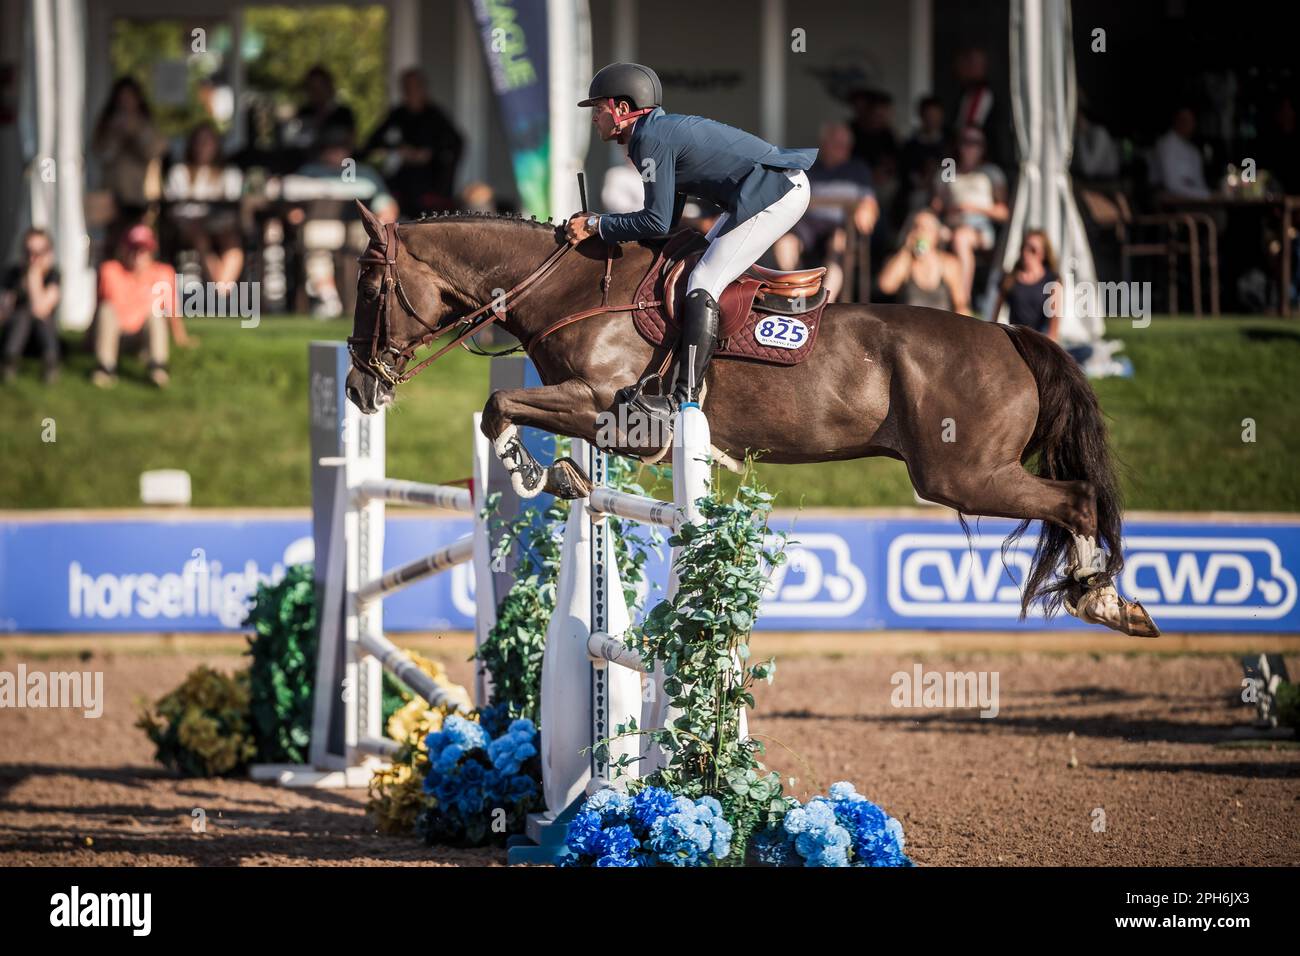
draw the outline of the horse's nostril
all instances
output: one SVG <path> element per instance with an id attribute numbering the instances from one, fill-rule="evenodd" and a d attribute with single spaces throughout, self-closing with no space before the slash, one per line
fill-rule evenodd
<path id="1" fill-rule="evenodd" d="M 348 385 L 345 389 L 345 393 L 349 401 L 356 405 L 360 405 L 360 394 L 358 389 L 354 386 Z"/>

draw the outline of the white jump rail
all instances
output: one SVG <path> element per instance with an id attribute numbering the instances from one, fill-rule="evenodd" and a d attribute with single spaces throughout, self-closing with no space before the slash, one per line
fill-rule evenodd
<path id="1" fill-rule="evenodd" d="M 471 702 L 436 683 L 383 633 L 383 598 L 420 581 L 465 564 L 472 567 L 475 579 L 476 645 L 487 636 L 495 620 L 495 599 L 491 581 L 487 527 L 478 517 L 485 502 L 489 447 L 474 416 L 473 489 L 390 478 L 385 475 L 385 414 L 364 416 L 345 398 L 342 388 L 350 365 L 342 343 L 311 344 L 311 416 L 313 459 L 313 523 L 320 632 L 309 765 L 264 765 L 254 768 L 253 777 L 292 787 L 365 787 L 384 758 L 391 758 L 399 745 L 386 737 L 382 719 L 382 676 L 385 669 L 431 704 L 467 710 Z M 382 566 L 386 505 L 434 507 L 474 516 L 473 531 L 419 559 L 389 570 Z"/>

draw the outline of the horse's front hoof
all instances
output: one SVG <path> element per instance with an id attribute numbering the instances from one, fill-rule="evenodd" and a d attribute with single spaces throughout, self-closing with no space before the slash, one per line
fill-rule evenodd
<path id="1" fill-rule="evenodd" d="M 1072 610 L 1079 619 L 1089 623 L 1099 624 L 1130 636 L 1145 638 L 1154 638 L 1160 635 L 1159 628 L 1140 603 L 1128 601 L 1119 594 L 1112 583 L 1086 591 Z"/>
<path id="2" fill-rule="evenodd" d="M 592 482 L 578 464 L 571 457 L 564 457 L 556 460 L 546 471 L 545 490 L 558 498 L 565 500 L 573 500 L 588 497 L 593 489 Z"/>

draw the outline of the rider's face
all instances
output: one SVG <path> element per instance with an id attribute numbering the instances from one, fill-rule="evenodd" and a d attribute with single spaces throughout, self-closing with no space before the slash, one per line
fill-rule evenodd
<path id="1" fill-rule="evenodd" d="M 616 113 L 611 110 L 608 101 L 596 103 L 592 107 L 592 122 L 596 127 L 601 139 L 608 142 L 616 138 L 619 132 L 616 126 Z M 619 115 L 628 112 L 626 104 L 620 101 L 615 105 Z"/>

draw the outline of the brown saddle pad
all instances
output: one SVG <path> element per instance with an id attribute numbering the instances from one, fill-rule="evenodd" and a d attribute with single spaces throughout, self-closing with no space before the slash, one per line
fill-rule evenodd
<path id="1" fill-rule="evenodd" d="M 754 308 L 755 298 L 766 285 L 761 279 L 745 274 L 729 285 L 720 298 L 719 342 L 715 357 L 745 359 L 779 365 L 794 365 L 805 361 L 812 352 L 826 302 L 824 295 L 813 308 L 797 314 L 772 314 Z M 690 273 L 708 245 L 700 234 L 691 231 L 677 234 L 668 241 L 636 291 L 635 297 L 638 307 L 632 313 L 636 330 L 650 344 L 657 347 L 674 345 L 680 333 L 678 321 Z"/>

